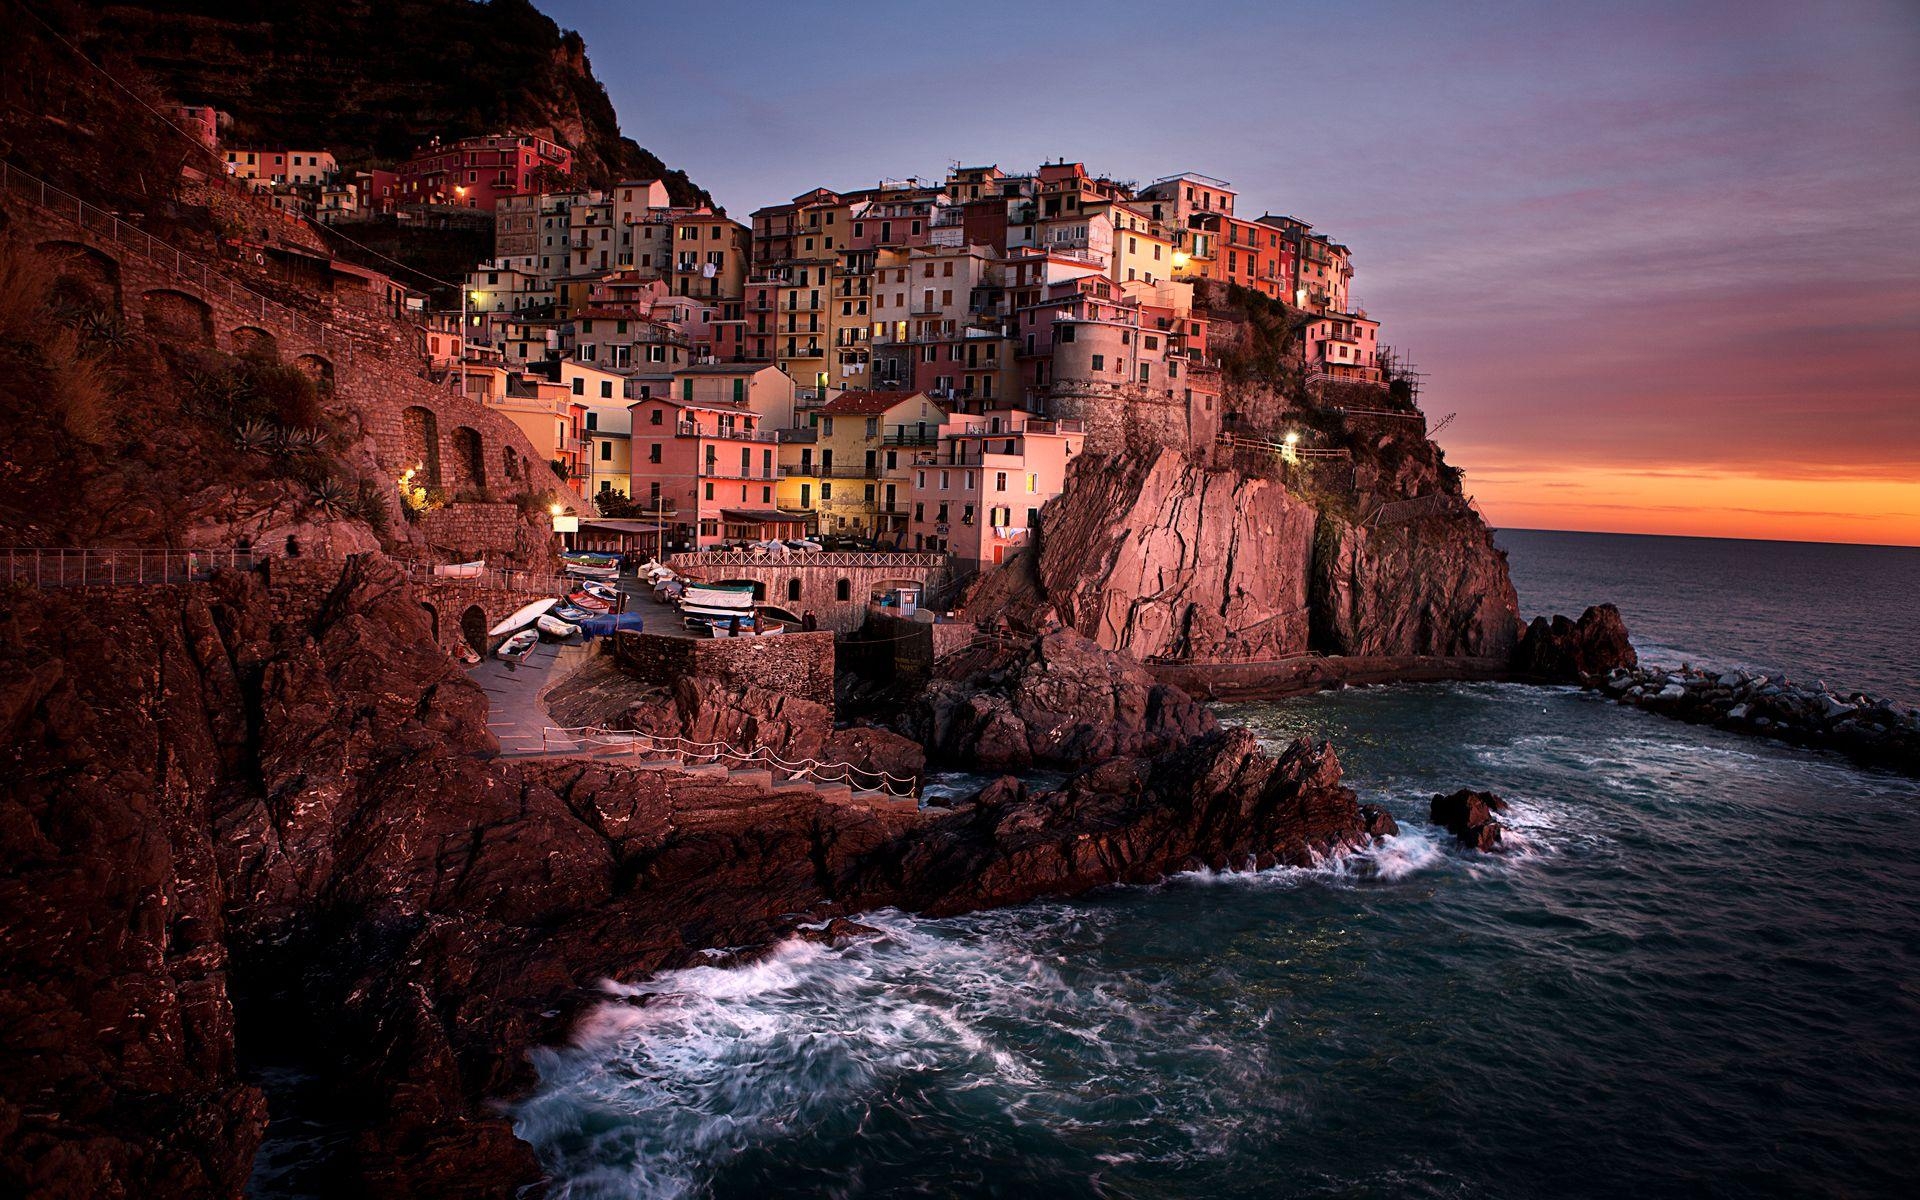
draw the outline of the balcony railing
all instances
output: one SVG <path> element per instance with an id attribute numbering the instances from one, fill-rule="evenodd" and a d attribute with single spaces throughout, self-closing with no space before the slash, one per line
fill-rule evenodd
<path id="1" fill-rule="evenodd" d="M 702 477 L 770 481 L 777 477 L 775 467 L 755 467 L 741 468 L 715 460 L 703 463 L 700 473 Z"/>
<path id="2" fill-rule="evenodd" d="M 692 422 L 678 422 L 675 433 L 679 436 L 691 436 L 727 440 L 773 443 L 779 441 L 778 431 L 755 429 L 751 430 L 714 427 L 704 427 Z"/>

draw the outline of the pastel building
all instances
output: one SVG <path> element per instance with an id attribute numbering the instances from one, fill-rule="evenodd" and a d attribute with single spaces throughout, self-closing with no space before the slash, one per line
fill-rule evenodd
<path id="1" fill-rule="evenodd" d="M 672 527 L 674 540 L 703 547 L 750 537 L 767 522 L 791 519 L 776 510 L 774 490 L 777 473 L 777 436 L 749 407 L 729 405 L 708 405 L 656 395 L 631 404 L 630 432 L 632 496 L 646 512 L 656 513 Z"/>
<path id="2" fill-rule="evenodd" d="M 941 428 L 935 448 L 918 452 L 913 467 L 909 528 L 912 550 L 946 550 L 962 565 L 977 567 L 1000 562 L 1029 541 L 1046 503 L 1064 491 L 1067 467 L 1084 448 L 1085 434 L 1078 420 L 1040 418 L 1020 410 L 998 410 L 975 416 L 957 417 Z"/>
<path id="3" fill-rule="evenodd" d="M 491 211 L 500 197 L 539 191 L 541 181 L 571 174 L 574 155 L 569 148 L 547 138 L 527 133 L 468 138 L 444 144 L 437 140 L 398 168 L 401 203 L 451 205 Z"/>

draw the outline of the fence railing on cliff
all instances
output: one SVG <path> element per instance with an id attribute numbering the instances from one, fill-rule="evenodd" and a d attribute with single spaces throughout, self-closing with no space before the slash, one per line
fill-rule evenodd
<path id="1" fill-rule="evenodd" d="M 784 780 L 844 784 L 856 792 L 879 792 L 898 799 L 916 798 L 919 779 L 860 767 L 844 762 L 829 762 L 810 758 L 790 760 L 761 745 L 743 751 L 724 742 L 698 742 L 680 737 L 608 729 L 602 726 L 542 728 L 542 754 L 581 753 L 646 757 L 688 765 L 729 764 L 748 769 L 765 769 Z"/>
<path id="2" fill-rule="evenodd" d="M 206 580 L 218 569 L 251 570 L 267 557 L 249 549 L 104 548 L 0 548 L 0 565 L 6 583 L 16 586 L 47 588 L 189 583 Z"/>
<path id="3" fill-rule="evenodd" d="M 202 260 L 157 239 L 120 218 L 26 172 L 0 160 L 0 192 L 21 197 L 96 234 L 103 234 L 118 247 L 141 254 L 171 275 L 229 303 L 296 332 L 330 351 L 346 348 L 343 337 L 328 324 L 231 280 Z"/>
<path id="4" fill-rule="evenodd" d="M 1450 514 L 1465 511 L 1470 505 L 1465 498 L 1445 492 L 1436 492 L 1406 499 L 1383 502 L 1367 516 L 1364 523 L 1371 527 L 1404 523 L 1427 516 Z"/>

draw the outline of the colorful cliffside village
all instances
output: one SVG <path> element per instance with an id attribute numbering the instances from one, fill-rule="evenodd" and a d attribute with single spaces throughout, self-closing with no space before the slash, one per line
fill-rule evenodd
<path id="1" fill-rule="evenodd" d="M 1230 182 L 1189 171 L 1143 185 L 1090 174 L 1080 162 L 1049 162 L 1028 173 L 956 164 L 942 180 L 896 179 L 845 192 L 818 187 L 736 221 L 722 208 L 673 204 L 660 180 L 630 180 L 600 191 L 570 188 L 570 152 L 541 135 L 513 134 L 431 144 L 395 169 L 340 176 L 326 152 L 222 148 L 231 175 L 336 227 L 370 219 L 492 219 L 493 254 L 461 279 L 460 309 L 426 314 L 433 365 L 460 375 L 467 393 L 513 420 L 591 506 L 663 550 L 700 549 L 771 537 L 823 537 L 861 548 L 948 552 L 961 570 L 999 562 L 1027 540 L 1077 454 L 1140 439 L 1199 448 L 1234 430 L 1206 308 L 1195 296 L 1238 289 L 1267 298 L 1291 323 L 1296 366 L 1309 379 L 1384 386 L 1392 369 L 1378 326 L 1349 296 L 1353 269 L 1348 248 L 1292 216 L 1244 216 Z M 181 113 L 217 140 L 220 114 L 194 108 Z"/>

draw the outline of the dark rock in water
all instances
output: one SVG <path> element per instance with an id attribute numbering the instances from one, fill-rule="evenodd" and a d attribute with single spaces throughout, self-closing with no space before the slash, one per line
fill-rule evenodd
<path id="1" fill-rule="evenodd" d="M 1514 668 L 1520 672 L 1544 680 L 1595 685 L 1617 670 L 1629 670 L 1639 663 L 1621 616 L 1613 604 L 1590 606 L 1576 622 L 1557 614 L 1553 618 L 1535 617 L 1514 652 Z"/>
<path id="2" fill-rule="evenodd" d="M 1372 805 L 1362 805 L 1360 811 L 1364 830 L 1370 837 L 1379 838 L 1397 835 L 1400 831 L 1397 823 L 1391 815 L 1382 808 Z"/>
<path id="3" fill-rule="evenodd" d="M 1498 849 L 1501 842 L 1502 828 L 1493 813 L 1506 811 L 1507 803 L 1492 793 L 1461 789 L 1451 794 L 1438 794 L 1432 797 L 1430 809 L 1430 822 L 1444 827 L 1464 845 L 1475 850 L 1490 851 Z"/>

